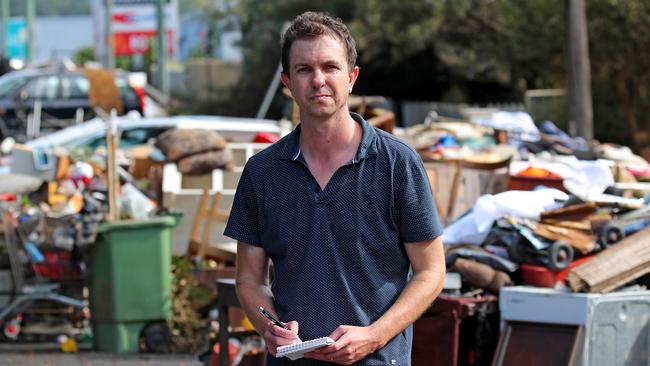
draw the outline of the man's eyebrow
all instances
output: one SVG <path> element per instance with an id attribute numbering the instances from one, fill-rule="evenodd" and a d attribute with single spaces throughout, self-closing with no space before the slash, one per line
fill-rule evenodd
<path id="1" fill-rule="evenodd" d="M 326 59 L 318 63 L 321 65 L 333 65 L 331 64 L 339 65 L 343 65 L 344 63 L 339 61 L 335 59 Z M 293 65 L 294 68 L 306 66 L 307 67 L 311 67 L 311 64 L 310 64 L 306 62 L 299 62 Z"/>

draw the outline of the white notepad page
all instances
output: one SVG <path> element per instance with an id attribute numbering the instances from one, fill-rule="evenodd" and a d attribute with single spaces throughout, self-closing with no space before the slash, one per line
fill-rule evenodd
<path id="1" fill-rule="evenodd" d="M 290 345 L 282 346 L 277 348 L 277 357 L 289 357 L 292 361 L 303 357 L 304 353 L 306 353 L 321 347 L 335 343 L 331 338 L 327 337 L 322 337 L 307 341 L 295 343 Z"/>

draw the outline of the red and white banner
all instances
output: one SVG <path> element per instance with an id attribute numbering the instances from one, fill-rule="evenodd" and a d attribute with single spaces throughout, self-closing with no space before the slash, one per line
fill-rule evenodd
<path id="1" fill-rule="evenodd" d="M 114 54 L 118 56 L 126 56 L 146 53 L 156 37 L 157 25 L 156 0 L 113 0 L 111 15 L 111 28 Z M 172 56 L 177 50 L 177 45 L 179 24 L 177 0 L 167 0 L 164 6 L 164 20 L 167 37 L 167 49 Z M 95 18 L 98 22 L 103 24 L 105 20 L 105 9 L 103 0 L 95 0 L 93 9 Z M 104 41 L 97 44 L 98 48 L 104 49 Z M 97 38 L 101 40 L 106 38 L 101 34 Z M 103 31 L 103 26 L 95 28 L 99 31 Z"/>
<path id="2" fill-rule="evenodd" d="M 136 31 L 134 32 L 129 32 L 115 33 L 113 36 L 113 48 L 115 56 L 123 56 L 146 53 L 151 45 L 152 39 L 155 39 L 156 35 L 156 31 Z M 174 43 L 174 32 L 170 30 L 166 30 L 167 40 L 166 38 L 168 54 L 172 54 L 175 52 Z"/>

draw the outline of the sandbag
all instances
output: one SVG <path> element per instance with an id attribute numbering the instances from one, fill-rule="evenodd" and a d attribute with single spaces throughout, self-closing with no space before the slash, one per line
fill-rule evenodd
<path id="1" fill-rule="evenodd" d="M 496 270 L 488 265 L 472 260 L 461 258 L 457 258 L 454 264 L 450 269 L 460 273 L 463 280 L 475 287 L 481 288 L 489 291 L 493 293 L 499 293 L 500 288 L 504 286 L 511 285 L 512 281 L 509 275 L 502 271 Z"/>
<path id="2" fill-rule="evenodd" d="M 158 136 L 156 141 L 156 145 L 164 154 L 167 160 L 174 162 L 191 155 L 216 150 L 222 150 L 226 148 L 227 141 L 215 131 L 200 129 L 172 129 L 165 132 Z"/>
<path id="3" fill-rule="evenodd" d="M 177 163 L 178 170 L 185 175 L 201 175 L 206 174 L 215 169 L 233 170 L 235 163 L 233 157 L 229 150 L 219 150 L 217 151 L 209 151 L 193 155 L 180 159 Z"/>

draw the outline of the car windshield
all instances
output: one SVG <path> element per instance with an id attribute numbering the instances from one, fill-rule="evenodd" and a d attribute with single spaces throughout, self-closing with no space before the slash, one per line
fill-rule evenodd
<path id="1" fill-rule="evenodd" d="M 26 83 L 29 77 L 25 76 L 6 75 L 0 78 L 0 97 L 6 97 L 10 96 L 16 92 L 16 90 Z"/>

